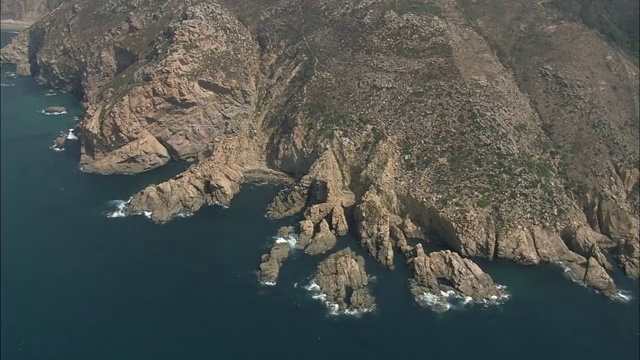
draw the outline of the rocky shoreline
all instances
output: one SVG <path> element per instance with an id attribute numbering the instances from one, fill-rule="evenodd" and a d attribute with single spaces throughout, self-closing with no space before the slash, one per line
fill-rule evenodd
<path id="1" fill-rule="evenodd" d="M 635 86 L 638 68 L 596 34 L 578 24 L 559 22 L 552 10 L 524 1 L 507 10 L 513 19 L 532 18 L 525 23 L 499 18 L 468 20 L 465 4 L 437 0 L 429 11 L 369 1 L 345 4 L 333 1 L 300 5 L 300 13 L 326 13 L 321 21 L 288 13 L 289 1 L 255 5 L 269 15 L 257 18 L 249 9 L 227 7 L 225 2 L 170 1 L 159 6 L 135 6 L 124 0 L 93 6 L 87 0 L 65 3 L 13 39 L 0 54 L 2 63 L 14 63 L 18 75 L 35 76 L 52 88 L 78 93 L 87 111 L 79 127 L 82 171 L 102 174 L 139 173 L 160 167 L 174 159 L 194 161 L 193 167 L 161 184 L 152 184 L 132 196 L 122 211 L 128 215 L 144 214 L 157 224 L 213 204 L 228 206 L 243 183 L 266 180 L 286 184 L 265 211 L 273 219 L 294 217 L 299 224 L 286 232 L 296 240 L 295 247 L 312 256 L 330 253 L 342 235 L 353 230 L 366 253 L 391 270 L 396 256 L 406 256 L 415 278 L 411 290 L 419 303 L 443 303 L 447 296 L 489 302 L 507 295 L 470 258 L 506 259 L 527 266 L 543 263 L 564 263 L 570 277 L 613 299 L 619 294 L 609 272 L 617 265 L 632 279 L 640 275 L 639 197 L 640 181 L 638 140 L 639 102 Z M 350 312 L 371 300 L 364 292 L 365 281 L 353 282 L 320 275 L 316 284 L 329 301 Z M 261 260 L 259 282 L 276 283 L 281 264 L 288 259 L 291 243 L 276 242 Z M 351 255 L 340 252 L 328 255 L 325 273 L 362 270 Z M 425 254 L 421 247 L 408 244 L 435 238 L 451 251 Z M 352 303 L 342 288 L 359 292 Z M 517 40 L 519 53 L 508 53 Z M 345 8 L 361 15 L 347 17 Z M 94 18 L 90 26 L 80 18 Z M 497 7 L 493 0 L 478 0 Z M 537 40 L 546 46 L 531 46 Z"/>
<path id="2" fill-rule="evenodd" d="M 2 31 L 9 32 L 13 32 L 17 33 L 22 31 L 26 29 L 30 26 L 31 26 L 31 23 L 27 22 L 10 19 L 1 19 L 0 22 L 0 30 Z"/>

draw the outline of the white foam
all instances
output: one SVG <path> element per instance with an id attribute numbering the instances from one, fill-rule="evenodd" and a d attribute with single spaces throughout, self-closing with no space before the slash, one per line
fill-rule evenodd
<path id="1" fill-rule="evenodd" d="M 437 312 L 445 312 L 451 309 L 460 309 L 474 303 L 473 298 L 469 296 L 465 296 L 452 290 L 440 291 L 439 294 L 427 292 L 417 295 L 415 299 L 420 304 Z M 499 295 L 492 295 L 488 298 L 478 300 L 475 303 L 481 304 L 486 307 L 492 305 L 500 305 L 510 298 L 510 294 L 506 293 L 506 286 L 502 285 L 496 285 L 496 289 L 504 291 L 504 293 Z"/>
<path id="2" fill-rule="evenodd" d="M 153 213 L 153 212 L 148 211 L 144 211 L 143 214 L 146 218 L 151 219 L 151 217 Z"/>
<path id="3" fill-rule="evenodd" d="M 176 215 L 176 217 L 183 218 L 185 218 L 190 217 L 194 215 L 194 213 L 189 211 L 182 211 Z"/>
<path id="4" fill-rule="evenodd" d="M 80 118 L 78 116 L 74 116 L 73 120 L 76 122 L 80 121 Z"/>
<path id="5" fill-rule="evenodd" d="M 49 96 L 48 97 L 57 95 L 57 93 L 53 91 L 48 91 L 45 95 L 45 96 Z"/>
<path id="6" fill-rule="evenodd" d="M 615 298 L 616 300 L 624 302 L 628 302 L 632 300 L 634 298 L 633 297 L 629 291 L 625 290 L 619 290 Z"/>
<path id="7" fill-rule="evenodd" d="M 79 140 L 79 139 L 74 133 L 74 129 L 69 129 L 67 135 L 66 139 L 69 140 Z"/>
<path id="8" fill-rule="evenodd" d="M 3 87 L 13 87 L 16 85 L 13 83 L 0 83 L 0 86 Z"/>
<path id="9" fill-rule="evenodd" d="M 215 202 L 211 205 L 216 205 L 223 208 L 224 209 L 228 209 L 229 207 L 223 204 L 218 202 Z"/>
<path id="10" fill-rule="evenodd" d="M 321 292 L 319 286 L 312 280 L 308 285 L 304 286 L 305 290 L 306 290 L 312 293 L 312 299 L 320 301 L 327 307 L 329 315 L 334 316 L 344 315 L 355 316 L 361 316 L 362 314 L 372 312 L 374 309 L 374 307 L 361 309 L 360 310 L 352 309 L 348 309 L 341 311 L 338 304 L 327 300 L 327 295 Z M 297 283 L 295 283 L 293 287 L 297 287 Z"/>
<path id="11" fill-rule="evenodd" d="M 291 249 L 295 248 L 297 243 L 297 239 L 295 235 L 291 234 L 286 237 L 287 238 L 280 237 L 276 237 L 275 243 L 278 244 L 288 243 Z"/>
<path id="12" fill-rule="evenodd" d="M 58 115 L 63 115 L 67 114 L 67 111 L 53 112 L 48 112 L 43 109 L 44 110 L 40 110 L 40 113 L 47 116 Z"/>
<path id="13" fill-rule="evenodd" d="M 276 284 L 276 282 L 272 281 L 267 281 L 263 282 L 260 282 L 261 285 L 268 286 L 275 286 Z"/>
<path id="14" fill-rule="evenodd" d="M 54 145 L 52 145 L 49 149 L 53 150 L 57 152 L 60 152 L 65 150 L 65 148 L 61 148 L 56 145 L 54 141 Z"/>
<path id="15" fill-rule="evenodd" d="M 125 213 L 126 206 L 130 203 L 131 199 L 130 197 L 128 201 L 120 200 L 113 200 L 108 202 L 107 204 L 111 207 L 115 208 L 115 210 L 111 212 L 107 213 L 107 217 L 110 218 L 121 218 L 126 216 L 126 211 Z"/>

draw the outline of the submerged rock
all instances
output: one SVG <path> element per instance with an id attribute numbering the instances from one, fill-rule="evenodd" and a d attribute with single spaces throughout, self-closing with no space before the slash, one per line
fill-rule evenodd
<path id="1" fill-rule="evenodd" d="M 374 307 L 374 299 L 366 287 L 369 282 L 369 277 L 366 272 L 364 258 L 355 254 L 350 248 L 347 248 L 332 254 L 318 265 L 317 272 L 313 282 L 318 286 L 320 290 L 326 297 L 326 301 L 337 306 L 339 311 L 368 311 Z"/>

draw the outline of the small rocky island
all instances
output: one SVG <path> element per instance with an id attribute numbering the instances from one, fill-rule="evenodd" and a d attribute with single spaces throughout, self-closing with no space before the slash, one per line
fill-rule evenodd
<path id="1" fill-rule="evenodd" d="M 375 302 L 367 287 L 371 277 L 365 272 L 365 261 L 363 257 L 355 254 L 350 248 L 346 248 L 330 255 L 318 265 L 317 272 L 308 289 L 319 293 L 315 297 L 323 301 L 330 309 L 334 313 L 347 313 L 354 314 L 372 311 L 375 305 Z"/>
<path id="2" fill-rule="evenodd" d="M 48 107 L 41 110 L 41 113 L 45 115 L 60 115 L 67 114 L 67 110 L 65 107 L 61 106 L 50 106 L 52 107 Z"/>

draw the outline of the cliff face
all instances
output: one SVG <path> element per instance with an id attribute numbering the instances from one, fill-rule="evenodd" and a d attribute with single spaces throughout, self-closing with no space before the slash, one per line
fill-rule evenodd
<path id="1" fill-rule="evenodd" d="M 28 23 L 34 22 L 58 6 L 58 5 L 67 0 L 5 0 L 0 3 L 0 18 L 5 19 L 9 19 L 27 22 Z"/>
<path id="2" fill-rule="evenodd" d="M 243 182 L 266 178 L 293 181 L 268 208 L 269 217 L 299 216 L 301 239 L 325 238 L 327 228 L 341 236 L 351 227 L 359 236 L 362 246 L 377 260 L 391 268 L 398 249 L 410 258 L 413 251 L 406 238 L 425 239 L 428 233 L 462 256 L 501 257 L 527 265 L 559 261 L 567 265 L 573 278 L 615 297 L 605 269 L 620 265 L 629 276 L 638 277 L 639 127 L 638 68 L 597 33 L 577 23 L 564 22 L 558 14 L 536 2 L 484 0 L 248 1 L 177 1 L 113 0 L 106 2 L 77 0 L 61 5 L 2 50 L 1 61 L 16 63 L 20 73 L 36 76 L 49 85 L 78 93 L 87 110 L 80 127 L 83 170 L 102 174 L 137 173 L 161 166 L 171 159 L 193 160 L 195 166 L 163 184 L 149 186 L 134 196 L 127 211 L 133 213 L 151 212 L 152 221 L 163 222 L 184 211 L 194 211 L 209 203 L 228 204 Z M 346 221 L 345 209 L 353 209 L 354 221 Z"/>

